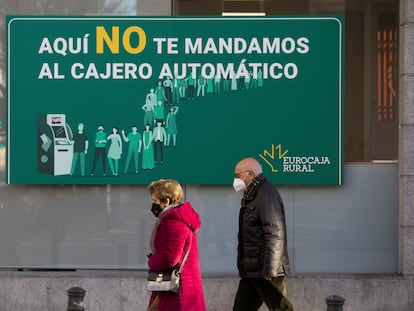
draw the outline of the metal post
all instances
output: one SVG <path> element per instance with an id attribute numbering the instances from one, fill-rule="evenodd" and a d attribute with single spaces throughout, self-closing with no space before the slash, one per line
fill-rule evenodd
<path id="1" fill-rule="evenodd" d="M 67 311 L 83 311 L 85 310 L 83 306 L 83 299 L 85 295 L 86 292 L 87 291 L 79 287 L 73 287 L 68 290 L 68 306 Z"/>
<path id="2" fill-rule="evenodd" d="M 327 306 L 327 311 L 342 311 L 345 300 L 344 298 L 337 295 L 332 295 L 325 298 Z"/>

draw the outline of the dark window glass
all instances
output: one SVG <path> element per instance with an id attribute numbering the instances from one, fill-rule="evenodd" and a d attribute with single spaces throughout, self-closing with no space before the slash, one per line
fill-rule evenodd
<path id="1" fill-rule="evenodd" d="M 338 14 L 345 16 L 345 63 L 344 140 L 345 161 L 398 160 L 398 4 L 397 0 L 372 1 L 348 0 L 292 0 L 288 1 L 252 0 L 248 1 L 238 0 L 173 0 L 173 15 L 222 15 L 222 13 L 264 13 L 268 15 L 308 15 Z"/>

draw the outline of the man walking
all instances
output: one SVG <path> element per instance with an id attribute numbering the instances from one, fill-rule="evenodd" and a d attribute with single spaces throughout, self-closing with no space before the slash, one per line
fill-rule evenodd
<path id="1" fill-rule="evenodd" d="M 282 199 L 278 191 L 265 177 L 262 173 L 262 168 L 259 162 L 253 158 L 247 158 L 240 161 L 235 168 L 233 187 L 237 192 L 244 191 L 239 216 L 238 251 L 237 263 L 240 277 L 241 277 L 233 306 L 233 311 L 254 311 L 259 309 L 264 301 L 270 311 L 293 311 L 293 307 L 286 295 L 286 289 L 284 280 L 286 275 L 290 270 L 287 248 L 287 240 L 284 208 Z"/>

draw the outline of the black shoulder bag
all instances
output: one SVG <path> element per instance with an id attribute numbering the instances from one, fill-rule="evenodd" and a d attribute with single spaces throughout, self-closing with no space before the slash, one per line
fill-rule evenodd
<path id="1" fill-rule="evenodd" d="M 154 271 L 150 270 L 148 274 L 147 283 L 147 291 L 166 293 L 168 292 L 173 293 L 178 293 L 180 286 L 180 275 L 184 264 L 187 259 L 188 255 L 189 255 L 190 249 L 189 249 L 186 254 L 181 264 L 178 269 L 173 269 L 165 271 Z"/>

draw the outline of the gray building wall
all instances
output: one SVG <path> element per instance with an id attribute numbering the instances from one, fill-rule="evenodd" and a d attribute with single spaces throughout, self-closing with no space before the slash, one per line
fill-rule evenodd
<path id="1" fill-rule="evenodd" d="M 290 275 L 287 280 L 288 292 L 297 311 L 311 311 L 326 310 L 325 297 L 332 294 L 338 294 L 346 299 L 344 311 L 403 311 L 414 310 L 414 292 L 413 288 L 414 262 L 414 89 L 414 0 L 400 0 L 400 86 L 399 103 L 400 107 L 399 158 L 400 171 L 399 182 L 399 214 L 400 218 L 399 231 L 399 275 Z M 87 290 L 84 302 L 85 310 L 114 311 L 145 310 L 149 295 L 145 288 L 145 273 L 100 271 L 85 273 L 57 273 L 13 272 L 1 271 L 0 276 L 0 311 L 9 311 L 66 310 L 67 302 L 67 290 L 74 286 L 79 286 Z M 237 275 L 215 276 L 204 276 L 204 287 L 208 311 L 216 310 L 225 311 L 231 310 L 232 303 L 238 280 Z M 164 6 L 153 5 L 154 1 L 147 1 L 152 10 L 143 8 L 143 12 L 150 14 L 168 15 L 171 9 Z"/>
<path id="2" fill-rule="evenodd" d="M 400 272 L 404 275 L 414 275 L 414 172 L 414 0 L 400 0 L 400 97 L 399 101 L 400 109 L 399 157 L 400 167 L 400 230 L 399 228 L 400 236 Z"/>

